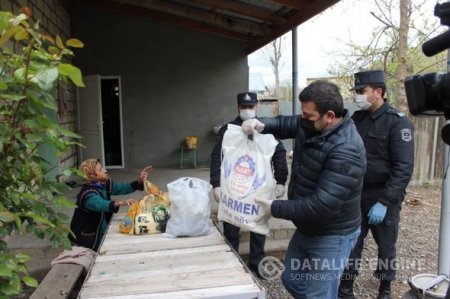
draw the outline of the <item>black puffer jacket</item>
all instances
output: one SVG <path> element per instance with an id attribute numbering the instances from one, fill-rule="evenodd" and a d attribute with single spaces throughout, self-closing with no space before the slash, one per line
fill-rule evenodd
<path id="1" fill-rule="evenodd" d="M 222 159 L 222 143 L 224 134 L 228 127 L 228 124 L 231 124 L 241 126 L 243 121 L 238 115 L 234 120 L 223 126 L 219 131 L 216 143 L 213 150 L 211 155 L 210 174 L 210 181 L 211 185 L 215 188 L 220 186 L 220 178 L 221 174 L 220 170 Z M 278 144 L 276 148 L 272 157 L 272 164 L 274 172 L 274 177 L 277 183 L 278 184 L 285 185 L 286 181 L 287 181 L 288 171 L 286 156 L 286 151 L 282 142 L 278 141 Z"/>
<path id="2" fill-rule="evenodd" d="M 343 235 L 351 233 L 359 227 L 361 219 L 360 210 L 361 193 L 366 164 L 364 144 L 347 110 L 342 121 L 335 126 L 310 139 L 306 139 L 300 124 L 300 116 L 281 116 L 273 118 L 265 118 L 260 120 L 266 125 L 263 133 L 270 133 L 279 139 L 295 138 L 295 144 L 291 178 L 288 191 L 288 201 L 282 200 L 275 200 L 272 205 L 272 213 L 274 217 L 290 220 L 297 226 L 300 232 L 306 235 Z"/>

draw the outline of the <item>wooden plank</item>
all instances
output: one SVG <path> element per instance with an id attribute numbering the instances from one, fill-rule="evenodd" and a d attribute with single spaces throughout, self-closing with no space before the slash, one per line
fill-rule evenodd
<path id="1" fill-rule="evenodd" d="M 130 244 L 106 246 L 100 249 L 100 254 L 105 254 L 112 255 L 129 253 L 146 252 L 150 250 L 154 251 L 163 250 L 169 250 L 178 248 L 182 248 L 203 247 L 211 245 L 220 245 L 224 243 L 213 240 L 203 240 L 194 244 L 190 243 L 190 244 L 177 240 L 177 242 L 157 242 L 153 243 L 150 241 L 144 243 L 134 244 Z"/>
<path id="2" fill-rule="evenodd" d="M 280 16 L 271 13 L 271 11 L 258 7 L 254 6 L 250 4 L 242 3 L 237 1 L 219 0 L 190 0 L 193 2 L 198 3 L 209 6 L 213 9 L 216 9 L 228 11 L 238 14 L 244 17 L 254 18 L 259 20 L 263 20 L 275 23 L 280 23 L 282 24 L 286 22 L 286 19 Z"/>
<path id="3" fill-rule="evenodd" d="M 126 261 L 131 260 L 137 258 L 141 258 L 146 260 L 155 258 L 156 259 L 166 259 L 176 255 L 183 254 L 198 253 L 199 249 L 195 247 L 194 248 L 190 248 L 174 249 L 166 251 L 162 251 L 144 252 L 124 254 L 112 255 L 98 255 L 96 258 L 95 263 L 101 262 L 114 261 L 116 262 L 124 260 Z M 205 255 L 216 252 L 228 252 L 232 251 L 229 245 L 223 244 L 219 245 L 215 245 L 203 247 L 200 252 Z"/>
<path id="4" fill-rule="evenodd" d="M 159 293 L 149 294 L 133 294 L 133 296 L 125 295 L 118 295 L 95 297 L 82 297 L 85 298 L 92 298 L 115 299 L 162 299 L 160 298 L 169 299 L 186 299 L 203 298 L 226 299 L 250 299 L 257 298 L 262 291 L 260 289 L 255 283 L 251 284 L 239 285 L 232 286 L 208 288 L 192 290 L 179 291 Z"/>
<path id="5" fill-rule="evenodd" d="M 194 264 L 177 266 L 170 265 L 162 266 L 155 268 L 150 267 L 145 269 L 139 269 L 135 271 L 130 267 L 122 272 L 107 271 L 94 273 L 90 276 L 89 283 L 93 285 L 97 284 L 100 285 L 114 285 L 123 281 L 124 277 L 130 282 L 132 281 L 138 283 L 143 280 L 154 276 L 156 280 L 162 277 L 166 278 L 167 277 L 176 276 L 194 273 L 204 273 L 212 271 L 234 271 L 235 274 L 241 274 L 246 273 L 242 264 L 237 264 L 232 260 L 222 261 L 212 263 L 210 262 L 201 264 L 193 265 Z M 222 282 L 218 281 L 215 286 L 220 286 Z"/>
<path id="6" fill-rule="evenodd" d="M 134 235 L 129 235 L 117 233 L 111 231 L 109 235 L 105 238 L 105 242 L 110 243 L 125 243 L 124 240 L 127 242 L 132 242 L 137 243 L 141 240 L 149 239 L 156 240 L 162 240 L 179 239 L 183 239 L 212 238 L 222 239 L 220 233 L 216 230 L 210 234 L 202 236 L 194 237 L 186 237 L 170 238 L 164 234 L 156 234 Z"/>
<path id="7" fill-rule="evenodd" d="M 162 269 L 162 270 L 170 268 L 181 269 L 187 266 L 193 269 L 197 269 L 202 266 L 214 263 L 228 262 L 230 266 L 235 266 L 243 268 L 243 266 L 238 260 L 234 258 L 234 253 L 230 252 L 220 252 L 218 253 L 205 255 L 200 253 L 185 255 L 180 255 L 169 258 L 154 258 L 150 259 L 140 258 L 119 261 L 95 262 L 95 266 L 91 271 L 91 275 L 97 275 L 100 273 L 109 273 L 116 272 L 120 273 L 125 272 L 131 272 L 144 271 L 150 269 L 157 270 Z"/>
<path id="8" fill-rule="evenodd" d="M 278 3 L 284 5 L 284 6 L 288 6 L 299 10 L 304 8 L 307 3 L 306 1 L 290 0 L 269 0 L 272 2 Z"/>
<path id="9" fill-rule="evenodd" d="M 179 238 L 171 239 L 162 237 L 158 235 L 132 236 L 126 239 L 120 238 L 113 240 L 105 239 L 99 251 L 99 253 L 103 255 L 107 254 L 110 255 L 153 251 L 186 248 L 211 246 L 212 245 L 219 245 L 226 244 L 219 232 L 216 229 L 212 234 L 200 237 Z"/>
<path id="10" fill-rule="evenodd" d="M 50 270 L 45 277 L 33 294 L 31 295 L 30 299 L 55 298 L 67 298 L 83 271 L 83 266 L 76 264 L 55 264 Z"/>
<path id="11" fill-rule="evenodd" d="M 110 244 L 118 243 L 120 244 L 132 242 L 130 243 L 138 243 L 144 240 L 162 240 L 167 241 L 171 239 L 182 239 L 186 241 L 186 242 L 190 242 L 190 240 L 194 240 L 194 243 L 197 238 L 207 237 L 208 239 L 215 238 L 218 240 L 223 240 L 223 237 L 219 231 L 215 230 L 208 235 L 195 237 L 183 237 L 171 238 L 161 233 L 159 234 L 132 235 L 124 234 L 118 232 L 111 231 L 104 239 L 103 243 Z M 225 240 L 223 243 L 225 244 Z"/>
<path id="12" fill-rule="evenodd" d="M 202 9 L 198 9 L 192 6 L 188 7 L 179 4 L 171 3 L 167 3 L 167 1 L 155 0 L 151 1 L 135 0 L 127 0 L 128 4 L 140 7 L 144 7 L 151 10 L 192 19 L 198 21 L 207 23 L 228 29 L 235 30 L 246 33 L 251 33 L 257 35 L 263 35 L 265 33 L 264 27 L 254 23 L 242 21 L 241 19 L 228 15 L 226 17 L 211 10 L 206 11 Z M 293 2 L 298 0 L 289 0 Z"/>
<path id="13" fill-rule="evenodd" d="M 221 286 L 230 286 L 254 283 L 252 276 L 247 273 L 240 273 L 233 270 L 214 270 L 216 271 L 197 272 L 181 274 L 166 275 L 154 277 L 150 276 L 138 281 L 128 280 L 125 275 L 122 280 L 116 284 L 106 285 L 105 283 L 97 284 L 93 284 L 88 280 L 83 287 L 80 298 L 85 298 L 118 295 L 152 294 L 152 293 L 199 289 Z"/>
<path id="14" fill-rule="evenodd" d="M 205 24 L 205 22 L 198 21 L 183 17 L 172 15 L 130 5 L 124 4 L 109 0 L 77 0 L 78 2 L 82 2 L 89 5 L 94 5 L 112 11 L 145 17 L 167 23 L 175 26 L 197 30 L 214 34 L 249 44 L 252 38 L 247 34 L 234 31 L 233 28 L 225 29 L 210 25 Z"/>
<path id="15" fill-rule="evenodd" d="M 214 232 L 206 236 L 194 237 L 182 237 L 173 239 L 166 237 L 162 236 L 162 234 L 152 235 L 124 235 L 118 236 L 114 238 L 109 238 L 105 239 L 101 247 L 103 248 L 112 247 L 129 244 L 136 244 L 136 245 L 150 242 L 154 244 L 161 243 L 167 243 L 174 244 L 175 246 L 179 245 L 176 243 L 183 243 L 186 245 L 183 247 L 196 247 L 198 243 L 202 243 L 212 241 L 214 241 L 214 244 L 226 244 L 221 235 L 218 231 L 214 231 Z M 153 250 L 150 247 L 149 250 Z"/>

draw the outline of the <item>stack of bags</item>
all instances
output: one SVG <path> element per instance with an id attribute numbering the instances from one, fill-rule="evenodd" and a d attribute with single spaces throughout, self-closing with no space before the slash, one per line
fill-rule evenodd
<path id="1" fill-rule="evenodd" d="M 155 185 L 148 181 L 144 181 L 144 191 L 146 194 L 140 201 L 131 205 L 127 213 L 127 215 L 119 226 L 120 231 L 125 234 L 153 234 L 165 232 L 168 221 L 170 217 L 170 201 L 168 192 L 163 192 Z"/>

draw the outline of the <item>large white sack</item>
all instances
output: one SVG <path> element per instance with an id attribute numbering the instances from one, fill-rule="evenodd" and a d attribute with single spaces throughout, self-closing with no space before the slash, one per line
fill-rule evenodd
<path id="1" fill-rule="evenodd" d="M 245 134 L 240 126 L 233 125 L 229 124 L 223 138 L 222 149 L 221 179 L 220 184 L 220 202 L 218 215 L 218 219 L 232 224 L 247 230 L 261 234 L 265 234 L 269 233 L 268 222 L 255 224 L 255 219 L 259 216 L 261 208 L 260 205 L 255 203 L 254 198 L 268 199 L 271 200 L 275 198 L 275 188 L 276 182 L 273 176 L 271 162 L 273 154 L 278 143 L 272 135 L 268 134 L 261 134 L 256 132 L 253 136 L 252 140 Z"/>
<path id="2" fill-rule="evenodd" d="M 209 193 L 213 187 L 208 182 L 194 177 L 182 177 L 172 182 L 167 185 L 168 189 L 169 197 L 171 204 L 170 208 L 171 212 L 171 216 L 167 224 L 165 235 L 172 238 L 180 236 L 200 236 L 210 234 L 213 230 L 210 220 L 210 206 Z"/>

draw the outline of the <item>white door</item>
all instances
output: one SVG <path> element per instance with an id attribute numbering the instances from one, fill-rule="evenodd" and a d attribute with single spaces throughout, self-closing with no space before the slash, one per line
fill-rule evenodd
<path id="1" fill-rule="evenodd" d="M 79 133 L 82 137 L 81 142 L 85 147 L 80 147 L 80 161 L 91 158 L 99 158 L 103 166 L 105 163 L 103 137 L 103 126 L 101 100 L 101 77 L 97 75 L 83 77 L 85 88 L 78 88 L 78 115 Z"/>

